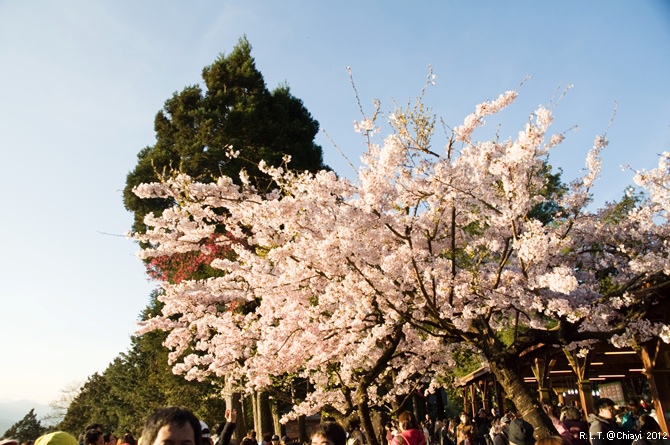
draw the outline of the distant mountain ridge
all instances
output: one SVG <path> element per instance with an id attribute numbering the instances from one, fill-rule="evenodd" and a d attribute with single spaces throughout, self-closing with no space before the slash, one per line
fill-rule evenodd
<path id="1" fill-rule="evenodd" d="M 24 418 L 29 413 L 31 409 L 34 409 L 38 419 L 42 419 L 45 415 L 49 414 L 52 410 L 50 406 L 27 400 L 21 400 L 19 401 L 0 401 L 0 437 L 2 437 L 5 431 L 17 422 Z"/>

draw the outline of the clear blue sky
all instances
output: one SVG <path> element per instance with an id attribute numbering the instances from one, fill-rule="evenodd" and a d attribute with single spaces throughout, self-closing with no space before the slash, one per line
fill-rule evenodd
<path id="1" fill-rule="evenodd" d="M 285 80 L 335 142 L 356 164 L 363 147 L 361 137 L 353 133 L 352 122 L 360 117 L 345 67 L 352 67 L 363 104 L 370 110 L 375 97 L 390 111 L 393 99 L 403 104 L 418 95 L 431 63 L 438 83 L 428 91 L 429 104 L 451 125 L 458 125 L 478 102 L 517 87 L 528 74 L 532 77 L 521 87 L 520 97 L 507 116 L 501 134 L 514 136 L 535 106 L 547 103 L 558 87 L 575 85 L 557 110 L 556 132 L 580 126 L 551 158 L 571 178 L 577 174 L 596 134 L 605 131 L 617 101 L 618 113 L 608 134 L 611 144 L 604 153 L 603 178 L 596 191 L 598 203 L 618 198 L 631 177 L 620 164 L 651 169 L 670 142 L 670 2 L 657 0 L 527 1 L 302 1 L 51 0 L 0 0 L 0 187 L 3 195 L 0 223 L 0 312 L 2 323 L 0 401 L 27 399 L 48 403 L 67 385 L 104 369 L 113 358 L 129 346 L 129 338 L 153 285 L 146 280 L 141 263 L 135 257 L 136 245 L 122 236 L 132 222 L 122 205 L 121 190 L 140 149 L 154 142 L 153 117 L 173 92 L 201 81 L 200 71 L 221 53 L 229 53 L 243 33 L 251 42 L 256 63 L 271 89 Z M 348 176 L 348 166 L 323 133 L 319 135 L 328 165 Z"/>

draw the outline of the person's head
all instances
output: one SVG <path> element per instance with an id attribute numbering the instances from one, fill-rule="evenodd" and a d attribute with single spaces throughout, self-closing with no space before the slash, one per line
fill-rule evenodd
<path id="1" fill-rule="evenodd" d="M 142 443 L 145 445 L 159 445 L 170 442 L 170 445 L 200 445 L 202 440 L 201 427 L 199 420 L 189 410 L 179 407 L 168 407 L 156 411 L 147 418 L 142 434 Z"/>
<path id="2" fill-rule="evenodd" d="M 110 433 L 106 433 L 103 437 L 103 441 L 105 445 L 116 445 L 118 441 L 117 437 L 114 434 Z"/>
<path id="3" fill-rule="evenodd" d="M 461 412 L 459 417 L 462 424 L 465 424 L 470 423 L 471 419 L 471 417 L 469 413 L 465 412 Z"/>
<path id="4" fill-rule="evenodd" d="M 408 411 L 404 411 L 399 415 L 398 420 L 398 427 L 401 432 L 412 429 L 418 429 L 419 425 L 417 420 L 413 413 Z"/>
<path id="5" fill-rule="evenodd" d="M 572 406 L 566 406 L 562 411 L 561 416 L 561 420 L 566 420 L 575 421 L 582 420 L 582 417 L 579 411 L 576 407 Z"/>
<path id="6" fill-rule="evenodd" d="M 88 429 L 84 436 L 84 445 L 104 445 L 104 434 L 96 429 Z"/>
<path id="7" fill-rule="evenodd" d="M 311 437 L 311 445 L 345 445 L 346 441 L 346 434 L 344 428 L 339 423 L 332 421 L 327 421 L 319 424 L 316 428 L 312 430 Z"/>
<path id="8" fill-rule="evenodd" d="M 639 423 L 640 425 L 639 430 L 641 433 L 652 432 L 660 432 L 661 428 L 655 419 L 651 416 L 647 414 L 642 414 L 639 419 Z"/>
<path id="9" fill-rule="evenodd" d="M 281 441 L 282 445 L 286 445 L 290 443 L 291 441 L 289 437 L 287 436 L 283 436 L 281 439 Z"/>
<path id="10" fill-rule="evenodd" d="M 131 445 L 135 445 L 135 440 L 131 432 L 130 431 L 126 431 L 123 436 L 122 441 L 122 443 L 125 443 Z"/>
<path id="11" fill-rule="evenodd" d="M 96 430 L 100 432 L 102 432 L 103 431 L 102 426 L 100 423 L 93 423 L 88 425 L 87 425 L 85 429 L 87 431 L 92 430 Z"/>
<path id="12" fill-rule="evenodd" d="M 256 437 L 256 431 L 252 429 L 248 431 L 247 436 L 248 437 L 255 439 Z"/>
<path id="13" fill-rule="evenodd" d="M 271 436 L 271 441 L 273 445 L 280 445 L 280 438 L 277 434 Z"/>
<path id="14" fill-rule="evenodd" d="M 607 398 L 599 398 L 594 404 L 594 408 L 598 414 L 599 417 L 606 419 L 613 419 L 615 416 L 615 408 L 614 410 L 615 404 L 611 399 Z"/>
<path id="15" fill-rule="evenodd" d="M 507 430 L 507 434 L 510 445 L 533 445 L 535 442 L 533 434 L 534 430 L 533 426 L 521 418 L 518 418 L 511 420 Z"/>

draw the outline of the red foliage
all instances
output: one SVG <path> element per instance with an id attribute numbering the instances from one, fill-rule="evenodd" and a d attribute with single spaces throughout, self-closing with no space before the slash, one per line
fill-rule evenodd
<path id="1" fill-rule="evenodd" d="M 202 265 L 210 265 L 213 260 L 217 259 L 230 257 L 232 250 L 230 246 L 230 241 L 236 242 L 228 232 L 224 235 L 214 234 L 201 243 L 200 250 L 183 253 L 153 257 L 146 265 L 147 273 L 151 279 L 158 281 L 166 281 L 172 283 L 179 283 L 186 279 L 193 279 L 195 274 L 202 270 Z M 226 238 L 225 242 L 221 242 L 223 237 Z"/>

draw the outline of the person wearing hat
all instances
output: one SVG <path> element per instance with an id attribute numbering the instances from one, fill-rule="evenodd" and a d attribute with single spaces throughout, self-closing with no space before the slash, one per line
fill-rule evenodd
<path id="1" fill-rule="evenodd" d="M 202 440 L 201 443 L 203 445 L 214 445 L 213 441 L 211 437 L 211 432 L 207 424 L 201 420 L 200 419 L 201 433 Z"/>
<path id="2" fill-rule="evenodd" d="M 79 443 L 77 439 L 73 436 L 68 433 L 61 431 L 50 433 L 39 437 L 35 442 L 35 445 L 78 445 Z"/>
<path id="3" fill-rule="evenodd" d="M 520 418 L 511 420 L 507 430 L 507 437 L 510 445 L 535 445 L 535 440 L 533 435 L 534 429 L 531 424 Z"/>
<path id="4" fill-rule="evenodd" d="M 507 430 L 511 419 L 506 415 L 495 421 L 491 429 L 491 433 L 492 441 L 493 445 L 507 445 L 509 442 L 507 436 Z"/>

